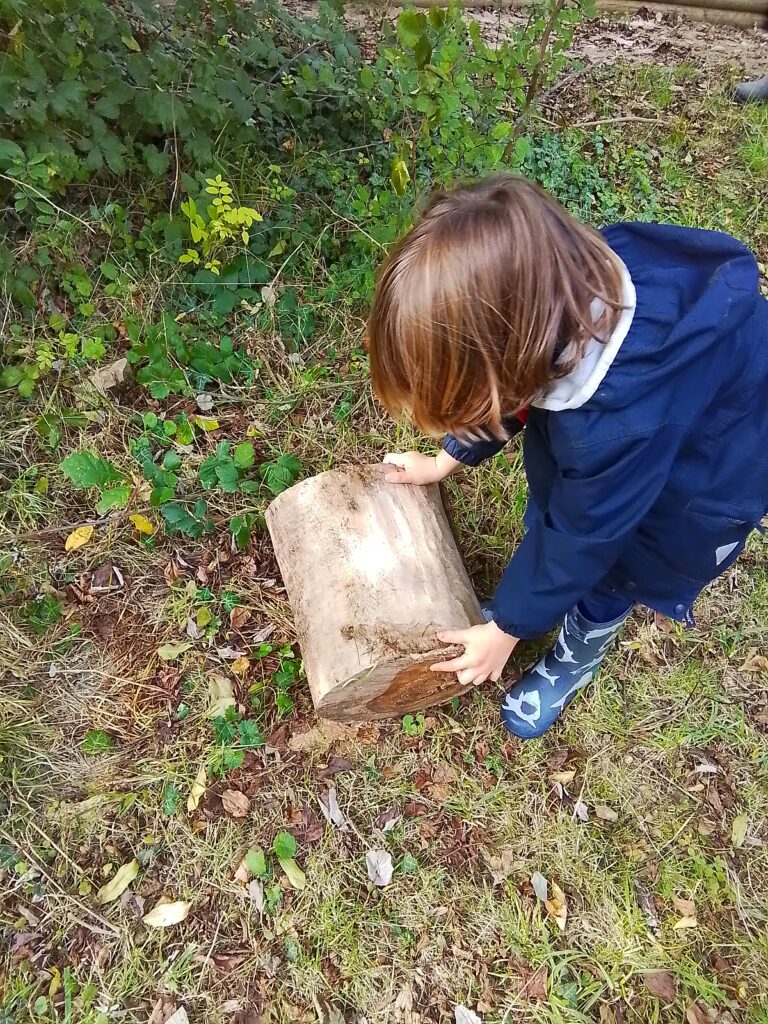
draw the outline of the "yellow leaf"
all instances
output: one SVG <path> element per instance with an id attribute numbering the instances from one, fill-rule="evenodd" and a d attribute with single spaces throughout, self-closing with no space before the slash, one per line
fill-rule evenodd
<path id="1" fill-rule="evenodd" d="M 232 683 L 227 677 L 217 674 L 212 674 L 209 678 L 208 682 L 211 704 L 208 713 L 210 718 L 226 716 L 228 710 L 236 706 Z"/>
<path id="2" fill-rule="evenodd" d="M 201 766 L 195 779 L 190 788 L 190 794 L 187 801 L 187 809 L 190 813 L 196 810 L 202 797 L 205 793 L 207 781 L 207 775 L 205 766 Z"/>
<path id="3" fill-rule="evenodd" d="M 300 891 L 306 889 L 306 876 L 294 859 L 282 859 L 278 858 L 278 862 L 286 876 L 292 888 Z"/>
<path id="4" fill-rule="evenodd" d="M 134 859 L 128 863 L 123 865 L 116 873 L 113 878 L 98 891 L 96 897 L 98 903 L 103 904 L 113 901 L 121 896 L 122 894 L 137 876 L 139 872 L 139 866 L 138 861 Z"/>
<path id="5" fill-rule="evenodd" d="M 557 924 L 561 931 L 565 930 L 567 918 L 567 905 L 565 895 L 556 882 L 550 882 L 549 887 L 550 897 L 544 901 L 547 911 Z"/>
<path id="6" fill-rule="evenodd" d="M 41 476 L 36 482 L 34 489 L 34 493 L 41 494 L 47 494 L 49 489 L 49 481 L 47 476 Z"/>
<path id="7" fill-rule="evenodd" d="M 749 816 L 745 813 L 734 818 L 732 825 L 732 845 L 736 848 L 741 848 L 744 844 L 746 838 L 749 822 Z"/>
<path id="8" fill-rule="evenodd" d="M 134 526 L 138 533 L 146 535 L 151 535 L 154 531 L 154 526 L 150 520 L 141 514 L 134 514 L 129 516 L 129 520 Z"/>
<path id="9" fill-rule="evenodd" d="M 158 928 L 166 928 L 177 924 L 186 919 L 192 903 L 184 901 L 174 901 L 176 902 L 159 903 L 143 917 L 143 923 L 148 926 Z"/>
<path id="10" fill-rule="evenodd" d="M 680 919 L 674 924 L 673 928 L 676 930 L 691 929 L 699 927 L 696 916 L 688 916 Z"/>
<path id="11" fill-rule="evenodd" d="M 195 424 L 201 429 L 206 432 L 210 432 L 219 429 L 220 424 L 216 419 L 199 416 L 195 416 L 194 419 Z"/>
<path id="12" fill-rule="evenodd" d="M 233 661 L 231 667 L 232 671 L 237 675 L 244 675 L 248 670 L 250 666 L 249 658 L 242 656 Z"/>
<path id="13" fill-rule="evenodd" d="M 65 544 L 65 551 L 69 552 L 77 550 L 83 547 L 89 543 L 94 533 L 94 527 L 89 525 L 77 528 L 68 535 Z"/>

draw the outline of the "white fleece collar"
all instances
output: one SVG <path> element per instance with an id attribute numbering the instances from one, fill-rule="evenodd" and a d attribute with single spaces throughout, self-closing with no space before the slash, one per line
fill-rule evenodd
<path id="1" fill-rule="evenodd" d="M 531 404 L 536 407 L 552 411 L 560 411 L 578 408 L 587 402 L 595 393 L 611 366 L 632 324 L 636 305 L 636 291 L 627 268 L 617 255 L 622 283 L 622 311 L 615 329 L 604 344 L 595 338 L 590 339 L 580 361 L 568 375 L 553 382 L 552 386 Z M 596 299 L 592 308 L 593 317 L 597 319 L 602 311 L 603 303 Z"/>

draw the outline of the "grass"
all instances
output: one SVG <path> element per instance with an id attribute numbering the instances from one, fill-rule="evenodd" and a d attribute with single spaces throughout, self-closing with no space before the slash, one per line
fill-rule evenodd
<path id="1" fill-rule="evenodd" d="M 294 711 L 284 720 L 273 710 L 274 653 L 238 678 L 201 638 L 171 663 L 156 658 L 159 646 L 186 640 L 185 623 L 201 606 L 200 588 L 212 593 L 213 615 L 227 621 L 220 594 L 233 591 L 252 615 L 242 630 L 218 635 L 246 648 L 264 626 L 274 625 L 276 647 L 295 640 L 264 529 L 244 554 L 233 554 L 226 529 L 204 542 L 159 539 L 156 546 L 142 544 L 119 516 L 80 551 L 64 554 L 66 532 L 93 515 L 91 498 L 67 488 L 56 465 L 85 441 L 124 467 L 135 428 L 132 406 L 51 385 L 31 406 L 6 402 L 0 461 L 8 483 L 2 493 L 5 607 L 0 612 L 2 819 L 0 823 L 1 921 L 8 944 L 2 977 L 5 1021 L 83 1021 L 162 1021 L 182 1003 L 193 1022 L 400 1021 L 411 1024 L 449 1020 L 460 1003 L 492 1022 L 669 1022 L 682 1020 L 696 1000 L 720 1021 L 768 1022 L 765 992 L 768 811 L 765 677 L 747 662 L 766 651 L 768 561 L 765 542 L 757 537 L 740 563 L 700 602 L 697 631 L 660 626 L 639 610 L 597 682 L 550 735 L 524 746 L 506 739 L 497 722 L 497 694 L 489 686 L 458 705 L 429 712 L 417 727 L 345 728 L 330 737 L 318 731 L 303 683 L 293 687 Z M 578 123 L 631 113 L 655 122 L 605 124 L 600 136 L 614 157 L 611 184 L 626 214 L 646 214 L 652 201 L 660 217 L 732 230 L 768 259 L 765 178 L 768 126 L 764 109 L 731 106 L 726 75 L 705 79 L 696 69 L 617 66 L 580 77 L 543 115 Z M 261 390 L 230 389 L 220 434 L 299 454 L 306 473 L 378 457 L 416 442 L 407 429 L 386 423 L 370 396 L 365 368 L 354 356 L 362 323 L 356 307 L 338 312 L 331 372 L 321 377 L 260 334 L 240 339 L 262 358 Z M 519 449 L 450 485 L 452 504 L 464 554 L 480 593 L 492 586 L 521 530 L 525 493 Z M 229 675 L 237 698 L 270 736 L 224 779 L 213 774 L 216 747 L 208 713 L 210 672 Z M 295 828 L 308 887 L 294 891 L 269 854 L 265 914 L 233 874 L 249 848 L 270 849 L 275 834 Z M 66 409 L 75 399 L 90 421 L 83 431 L 67 429 L 61 449 L 48 451 L 33 429 L 37 414 Z M 143 926 L 141 916 L 164 897 L 193 904 L 185 923 L 161 932 Z M 562 887 L 569 918 L 561 933 L 531 887 L 535 871 Z M 122 898 L 101 907 L 94 895 L 119 867 L 135 858 L 141 873 Z M 380 891 L 368 883 L 364 852 L 387 848 L 395 864 L 394 883 Z M 210 494 L 212 513 L 219 524 L 237 513 L 263 511 L 250 497 Z M 125 584 L 95 598 L 84 581 L 106 562 L 120 567 Z M 644 971 L 667 970 L 678 987 L 668 1008 L 643 985 Z M 566 127 L 558 139 L 587 166 L 593 160 L 592 135 Z M 317 801 L 334 784 L 347 828 L 325 827 Z M 244 820 L 228 816 L 220 798 L 228 787 L 246 793 L 252 804 Z M 80 744 L 90 730 L 106 730 L 114 746 L 101 754 L 85 754 Z M 198 809 L 186 810 L 190 786 L 202 765 L 210 774 Z M 314 749 L 293 751 L 289 739 L 309 729 Z M 194 466 L 216 442 L 204 435 L 189 456 Z M 392 807 L 397 821 L 387 832 L 377 818 Z M 178 810 L 166 814 L 170 788 L 178 792 Z M 331 412 L 346 401 L 341 421 Z"/>

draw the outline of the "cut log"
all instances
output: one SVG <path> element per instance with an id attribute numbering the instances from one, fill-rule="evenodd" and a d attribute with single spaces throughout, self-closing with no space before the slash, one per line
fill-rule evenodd
<path id="1" fill-rule="evenodd" d="M 448 628 L 464 628 L 482 622 L 482 614 L 459 553 L 436 485 L 424 487 L 388 484 L 383 474 L 392 467 L 368 466 L 330 471 L 299 483 L 277 497 L 267 511 L 266 520 L 294 616 L 305 669 L 317 713 L 329 719 L 362 721 L 401 715 L 444 702 L 465 691 L 453 673 L 432 673 L 429 666 L 460 651 L 437 642 L 436 631 Z"/>

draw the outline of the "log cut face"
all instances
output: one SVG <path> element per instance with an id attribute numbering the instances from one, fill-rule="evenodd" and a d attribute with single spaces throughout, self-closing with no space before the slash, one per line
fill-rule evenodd
<path id="1" fill-rule="evenodd" d="M 442 646 L 436 639 L 437 630 L 466 627 L 482 622 L 482 616 L 443 508 L 439 488 L 389 484 L 384 480 L 385 466 L 338 469 L 301 482 L 279 496 L 267 510 L 267 523 L 296 623 L 306 673 L 318 715 L 338 720 L 366 720 L 399 715 L 440 703 L 466 691 L 452 674 L 431 672 L 429 666 L 459 650 Z"/>

